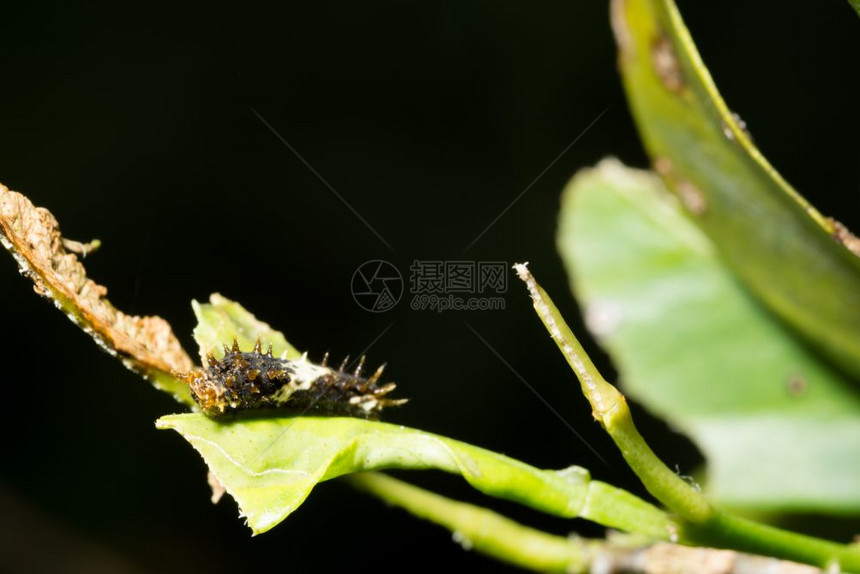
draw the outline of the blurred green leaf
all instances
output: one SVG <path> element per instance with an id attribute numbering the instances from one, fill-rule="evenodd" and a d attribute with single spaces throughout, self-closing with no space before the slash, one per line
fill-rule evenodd
<path id="1" fill-rule="evenodd" d="M 559 242 L 577 297 L 583 305 L 589 328 L 609 350 L 628 393 L 693 438 L 707 456 L 707 491 L 711 498 L 722 503 L 762 510 L 860 511 L 860 401 L 855 388 L 790 335 L 779 321 L 758 305 L 725 268 L 707 237 L 684 215 L 678 200 L 667 192 L 658 178 L 648 172 L 627 169 L 615 160 L 606 160 L 596 168 L 579 173 L 564 193 Z"/>
<path id="2" fill-rule="evenodd" d="M 858 250 L 857 241 L 841 224 L 822 216 L 789 186 L 755 147 L 741 120 L 727 108 L 702 61 L 672 0 L 612 0 L 612 23 L 619 49 L 619 64 L 631 108 L 653 165 L 701 228 L 710 236 L 731 268 L 770 309 L 802 333 L 809 341 L 853 375 L 860 375 L 860 259 L 845 246 Z"/>
<path id="3" fill-rule="evenodd" d="M 856 12 L 860 15 L 860 0 L 848 0 L 850 5 L 853 7 Z"/>

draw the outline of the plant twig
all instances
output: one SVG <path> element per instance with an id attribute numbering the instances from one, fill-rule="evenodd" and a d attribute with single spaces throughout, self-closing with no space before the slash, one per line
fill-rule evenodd
<path id="1" fill-rule="evenodd" d="M 580 381 L 582 390 L 592 407 L 593 414 L 617 445 L 628 464 L 651 494 L 683 520 L 675 541 L 710 545 L 777 557 L 828 568 L 834 565 L 852 571 L 860 571 L 860 549 L 786 531 L 723 513 L 712 507 L 705 496 L 664 464 L 649 447 L 636 428 L 624 396 L 599 373 L 547 294 L 538 284 L 524 263 L 513 267 L 529 290 L 537 313 Z"/>
<path id="2" fill-rule="evenodd" d="M 621 573 L 665 574 L 694 572 L 702 574 L 816 574 L 819 569 L 805 565 L 765 557 L 709 548 L 691 548 L 668 543 L 652 544 L 641 537 L 617 534 L 605 540 L 594 540 L 571 536 L 567 537 L 550 534 L 518 523 L 486 508 L 453 500 L 379 473 L 360 473 L 345 477 L 350 484 L 391 504 L 401 507 L 414 515 L 440 525 L 452 531 L 455 540 L 466 549 L 471 549 L 499 560 L 536 571 L 555 571 L 575 574 L 598 571 L 604 574 Z"/>
<path id="3" fill-rule="evenodd" d="M 485 508 L 453 500 L 379 473 L 362 473 L 346 476 L 350 484 L 387 502 L 401 507 L 419 517 L 441 525 L 454 533 L 454 539 L 466 549 L 472 549 L 495 558 L 521 567 L 542 571 L 564 571 L 572 573 L 586 573 L 592 561 L 591 554 L 595 544 L 578 538 L 567 538 L 550 534 L 522 525 Z"/>

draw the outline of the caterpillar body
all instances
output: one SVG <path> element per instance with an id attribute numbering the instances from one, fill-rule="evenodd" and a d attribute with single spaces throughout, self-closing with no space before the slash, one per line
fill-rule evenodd
<path id="1" fill-rule="evenodd" d="M 263 354 L 259 338 L 252 352 L 242 352 L 235 339 L 232 348 L 224 347 L 224 356 L 220 360 L 210 354 L 206 356 L 208 365 L 184 376 L 194 399 L 207 416 L 216 417 L 247 410 L 270 408 L 282 408 L 303 413 L 378 419 L 383 408 L 403 404 L 407 400 L 385 398 L 397 386 L 393 382 L 378 384 L 385 365 L 380 366 L 369 378 L 363 378 L 364 356 L 353 373 L 344 372 L 347 360 L 337 370 L 327 367 L 327 354 L 320 365 L 310 362 L 306 354 L 297 360 L 273 357 L 271 347 Z"/>

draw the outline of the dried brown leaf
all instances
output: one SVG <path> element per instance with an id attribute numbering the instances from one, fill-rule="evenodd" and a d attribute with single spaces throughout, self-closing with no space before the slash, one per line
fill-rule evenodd
<path id="1" fill-rule="evenodd" d="M 683 574 L 694 572 L 701 574 L 817 574 L 822 572 L 819 568 L 799 563 L 781 560 L 764 556 L 747 554 L 734 551 L 709 548 L 688 547 L 665 543 L 658 543 L 641 552 L 640 558 L 641 571 L 647 574 Z"/>
<path id="2" fill-rule="evenodd" d="M 32 281 L 36 292 L 50 299 L 76 324 L 93 337 L 104 350 L 120 359 L 127 367 L 152 381 L 158 388 L 173 393 L 177 399 L 188 404 L 192 404 L 186 385 L 178 380 L 176 374 L 191 371 L 193 362 L 174 335 L 168 322 L 157 316 L 144 317 L 127 315 L 117 309 L 106 299 L 107 289 L 88 278 L 84 267 L 68 246 L 77 246 L 77 242 L 64 241 L 57 221 L 47 209 L 35 206 L 24 195 L 11 191 L 0 183 L 0 242 L 16 259 L 21 273 Z"/>
<path id="3" fill-rule="evenodd" d="M 839 243 L 843 245 L 855 255 L 860 256 L 860 239 L 855 235 L 842 223 L 832 218 L 828 218 L 833 227 L 833 235 Z"/>

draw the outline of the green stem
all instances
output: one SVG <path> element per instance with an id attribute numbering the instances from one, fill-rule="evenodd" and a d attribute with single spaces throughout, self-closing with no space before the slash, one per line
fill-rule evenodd
<path id="1" fill-rule="evenodd" d="M 509 457 L 442 436 L 415 432 L 410 429 L 406 433 L 395 432 L 382 437 L 378 432 L 368 436 L 369 441 L 357 441 L 353 460 L 360 461 L 362 470 L 434 468 L 463 476 L 474 488 L 491 496 L 507 499 L 556 516 L 591 520 L 607 527 L 645 535 L 655 539 L 671 540 L 678 527 L 663 511 L 624 490 L 592 479 L 586 469 L 574 466 L 560 471 L 538 469 Z M 357 471 L 355 465 L 351 464 L 345 468 L 330 469 L 325 478 L 343 475 L 343 469 L 350 473 Z M 413 458 L 405 458 L 403 452 L 410 450 Z"/>
<path id="2" fill-rule="evenodd" d="M 855 545 L 844 545 L 788 531 L 722 512 L 716 511 L 713 517 L 701 525 L 684 525 L 685 536 L 692 542 L 777 557 L 813 565 L 835 572 L 860 572 L 860 549 Z"/>
<path id="3" fill-rule="evenodd" d="M 532 570 L 566 572 L 575 574 L 589 572 L 596 568 L 603 572 L 713 572 L 717 569 L 727 574 L 782 572 L 809 574 L 821 571 L 816 568 L 751 554 L 702 547 L 692 548 L 660 542 L 634 535 L 614 535 L 606 540 L 594 540 L 557 536 L 522 525 L 485 508 L 453 500 L 379 473 L 360 473 L 347 476 L 345 480 L 357 488 L 404 509 L 418 517 L 435 523 L 452 531 L 455 539 L 466 549 L 473 549 L 490 557 Z M 747 526 L 731 525 L 730 531 L 755 530 L 762 527 L 748 522 Z"/>
<path id="4" fill-rule="evenodd" d="M 608 432 L 630 466 L 640 478 L 648 491 L 671 510 L 690 522 L 699 523 L 709 518 L 713 512 L 709 504 L 702 495 L 659 460 L 638 432 L 633 422 L 624 396 L 612 385 L 605 380 L 587 355 L 548 295 L 537 283 L 525 265 L 515 265 L 518 275 L 525 283 L 532 297 L 535 309 L 569 364 L 580 381 L 582 390 L 592 407 L 592 414 Z"/>
<path id="5" fill-rule="evenodd" d="M 774 556 L 824 567 L 837 563 L 844 569 L 860 571 L 860 549 L 782 530 L 729 515 L 714 509 L 703 495 L 665 465 L 653 452 L 635 427 L 626 399 L 616 388 L 605 380 L 591 361 L 546 292 L 540 287 L 524 264 L 519 264 L 514 267 L 529 290 L 537 313 L 580 381 L 582 390 L 592 407 L 594 416 L 602 425 L 619 448 L 626 461 L 652 495 L 683 519 L 678 536 L 680 541 L 711 544 L 722 547 Z"/>
<path id="6" fill-rule="evenodd" d="M 587 572 L 592 560 L 592 553 L 598 543 L 553 535 L 522 525 L 485 508 L 452 500 L 379 473 L 350 474 L 346 479 L 354 486 L 402 508 L 419 517 L 436 523 L 452 531 L 456 540 L 466 548 L 472 548 L 481 553 L 518 566 L 540 571 L 558 571 L 576 574 Z"/>

